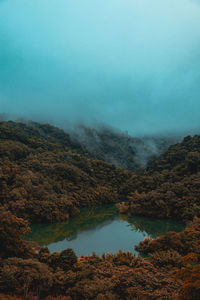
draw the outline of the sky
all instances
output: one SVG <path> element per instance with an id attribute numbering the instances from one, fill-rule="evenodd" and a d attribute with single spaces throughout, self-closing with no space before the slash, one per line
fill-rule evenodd
<path id="1" fill-rule="evenodd" d="M 102 123 L 124 131 L 132 135 L 138 135 L 195 130 L 199 131 L 200 125 L 200 1 L 193 0 L 62 0 L 0 0 L 0 113 L 6 113 L 35 120 L 46 121 L 62 127 L 79 122 L 83 122 L 91 126 Z"/>

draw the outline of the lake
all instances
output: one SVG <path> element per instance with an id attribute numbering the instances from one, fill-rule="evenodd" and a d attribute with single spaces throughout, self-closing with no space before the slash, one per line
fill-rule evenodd
<path id="1" fill-rule="evenodd" d="M 71 248 L 76 252 L 77 256 L 93 254 L 91 252 L 95 252 L 99 255 L 109 252 L 110 253 L 115 253 L 120 249 L 137 253 L 134 249 L 135 245 L 144 240 L 145 237 L 149 237 L 154 238 L 163 234 L 169 231 L 174 231 L 178 232 L 185 228 L 183 223 L 170 220 L 159 220 L 135 216 L 128 216 L 123 214 L 119 214 L 118 210 L 115 205 L 108 206 L 100 207 L 83 208 L 78 217 L 65 222 L 61 222 L 50 224 L 36 224 L 31 226 L 32 233 L 25 237 L 26 240 L 36 241 L 39 245 L 48 247 L 51 253 L 61 251 L 67 248 Z"/>

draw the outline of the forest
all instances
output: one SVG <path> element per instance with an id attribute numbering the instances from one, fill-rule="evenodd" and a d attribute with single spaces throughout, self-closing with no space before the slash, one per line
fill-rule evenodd
<path id="1" fill-rule="evenodd" d="M 124 166 L 104 161 L 106 150 L 103 146 L 99 148 L 100 154 L 94 155 L 95 151 L 85 146 L 82 141 L 63 131 L 48 124 L 41 124 L 34 122 L 23 123 L 3 120 L 0 124 L 0 284 L 0 299 L 44 299 L 49 300 L 114 299 L 119 300 L 130 299 L 183 299 L 188 300 L 199 299 L 200 289 L 200 267 L 198 263 L 200 259 L 200 202 L 199 198 L 200 178 L 200 135 L 185 137 L 181 142 L 168 146 L 168 141 L 163 142 L 158 155 L 149 155 L 149 160 L 146 166 L 134 166 L 128 170 L 123 162 Z M 120 251 L 114 254 L 92 255 L 78 258 L 73 249 L 67 249 L 60 252 L 50 253 L 47 247 L 41 247 L 34 242 L 24 240 L 25 234 L 29 232 L 31 223 L 48 223 L 75 218 L 83 207 L 116 203 L 122 213 L 130 215 L 139 215 L 159 218 L 178 219 L 186 222 L 186 228 L 180 233 L 170 232 L 155 239 L 148 238 L 135 247 L 141 255 L 137 256 L 133 253 Z M 136 139 L 134 148 L 142 142 Z M 127 147 L 124 151 L 134 150 Z"/>

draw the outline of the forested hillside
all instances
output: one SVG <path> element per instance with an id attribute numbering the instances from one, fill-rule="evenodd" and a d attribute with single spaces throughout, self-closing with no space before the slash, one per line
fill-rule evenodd
<path id="1" fill-rule="evenodd" d="M 146 137 L 135 138 L 131 136 L 127 133 L 121 132 L 109 127 L 104 126 L 100 126 L 95 128 L 91 128 L 81 125 L 72 131 L 72 136 L 73 140 L 82 145 L 92 158 L 102 160 L 115 165 L 129 170 L 134 171 L 139 168 L 145 168 L 147 163 L 150 158 L 158 156 L 161 152 L 169 147 L 169 145 L 173 144 L 179 140 L 181 136 L 167 137 L 169 136 Z"/>
<path id="2" fill-rule="evenodd" d="M 172 218 L 186 220 L 191 219 L 195 216 L 200 216 L 200 200 L 199 196 L 200 182 L 200 136 L 198 135 L 185 137 L 182 142 L 171 146 L 158 157 L 150 161 L 149 162 L 145 171 L 140 174 L 139 176 L 135 174 L 126 182 L 122 188 L 122 193 L 130 200 L 121 209 L 130 213 L 155 217 L 160 218 Z"/>
<path id="3" fill-rule="evenodd" d="M 200 219 L 193 216 L 200 216 L 199 190 L 200 186 L 200 136 L 187 137 L 181 142 L 170 147 L 158 157 L 151 160 L 145 169 L 138 170 L 134 173 L 120 168 L 100 160 L 92 159 L 90 154 L 80 142 L 74 140 L 63 131 L 52 126 L 33 123 L 26 124 L 11 122 L 0 122 L 0 287 L 0 299 L 57 300 L 93 300 L 168 299 L 190 300 L 197 299 L 200 293 L 199 280 L 200 269 L 197 263 L 200 258 Z M 67 249 L 59 253 L 50 254 L 48 249 L 39 247 L 36 243 L 22 240 L 29 229 L 28 222 L 51 222 L 65 220 L 78 214 L 80 207 L 121 201 L 120 211 L 124 213 L 163 218 L 172 218 L 184 220 L 193 219 L 182 233 L 170 232 L 163 236 L 156 239 L 146 239 L 135 248 L 140 252 L 149 256 L 144 259 L 129 252 L 120 251 L 115 254 L 104 254 L 100 257 L 95 254 L 78 258 L 72 249 Z"/>
<path id="4" fill-rule="evenodd" d="M 110 203 L 119 201 L 119 195 L 120 183 L 127 180 L 130 176 L 129 172 L 102 161 L 92 159 L 85 153 L 80 144 L 72 141 L 69 135 L 58 129 L 49 125 L 42 125 L 35 123 L 28 125 L 22 123 L 8 122 L 0 122 L 0 201 L 2 205 L 18 216 L 26 219 L 32 222 L 52 222 L 58 220 L 64 220 L 79 213 L 79 208 L 85 206 L 90 205 Z"/>
<path id="5" fill-rule="evenodd" d="M 92 158 L 93 155 L 80 140 L 76 140 L 62 130 L 46 124 L 33 123 L 23 124 L 23 123 L 9 122 L 0 122 L 0 198 L 1 204 L 17 215 L 33 222 L 49 222 L 66 219 L 79 213 L 79 208 L 83 206 L 124 201 L 129 201 L 121 206 L 121 211 L 127 211 L 131 214 L 144 215 L 160 218 L 178 218 L 183 220 L 192 219 L 195 215 L 200 216 L 200 203 L 198 193 L 200 185 L 200 136 L 186 137 L 182 142 L 171 146 L 160 155 L 149 161 L 146 168 L 138 169 L 134 173 L 97 159 Z M 111 132 L 105 131 L 101 133 L 101 138 L 99 154 L 95 152 L 97 157 L 104 158 L 105 153 L 112 153 L 108 140 L 112 143 L 113 148 L 118 149 L 118 144 L 122 145 L 123 135 L 121 141 L 117 140 L 118 135 L 114 136 Z M 126 151 L 122 151 L 121 155 L 126 155 Z M 105 147 L 109 148 L 107 152 Z"/>

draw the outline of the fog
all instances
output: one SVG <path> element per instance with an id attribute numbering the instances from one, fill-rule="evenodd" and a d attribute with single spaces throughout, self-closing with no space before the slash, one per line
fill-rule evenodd
<path id="1" fill-rule="evenodd" d="M 41 121 L 48 121 L 60 126 L 81 122 L 91 125 L 101 123 L 123 130 L 127 130 L 131 135 L 138 135 L 197 130 L 200 126 L 200 1 L 190 0 L 69 0 L 5 0 L 0 2 L 0 112 Z"/>

